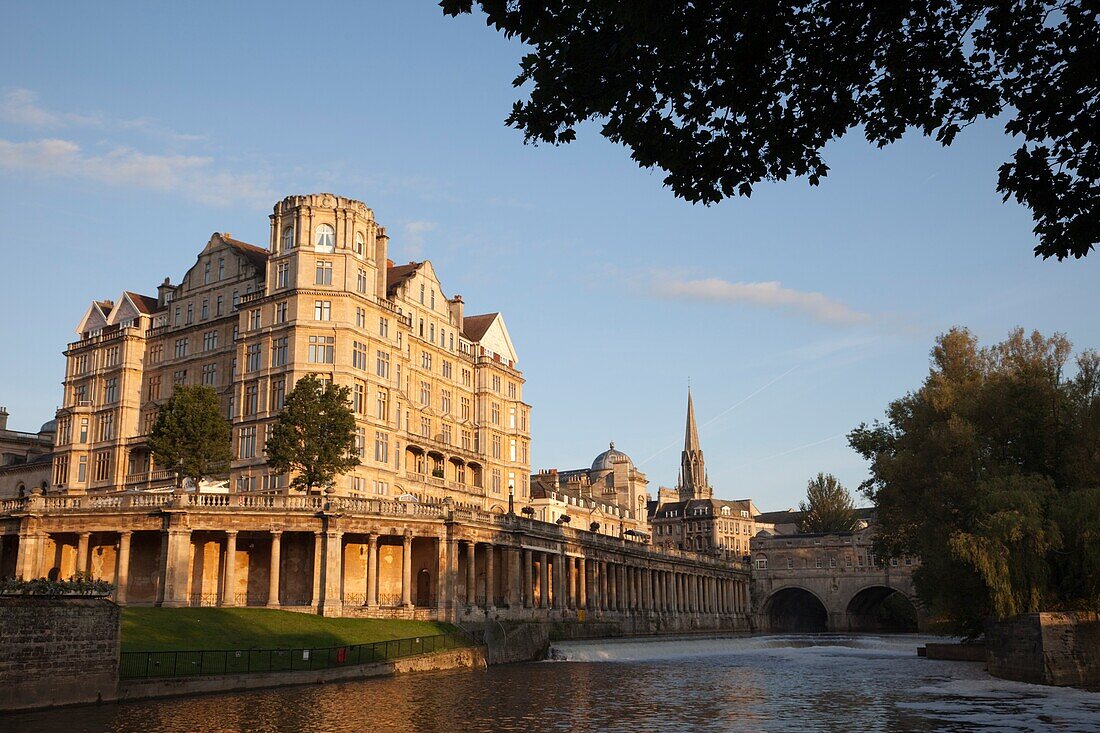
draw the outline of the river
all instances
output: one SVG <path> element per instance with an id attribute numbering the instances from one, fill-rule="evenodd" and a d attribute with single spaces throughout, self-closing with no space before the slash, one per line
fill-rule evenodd
<path id="1" fill-rule="evenodd" d="M 0 729 L 7 733 L 166 733 L 200 731 L 321 731 L 339 733 L 375 731 L 754 731 L 1048 731 L 1100 731 L 1100 693 L 1014 683 L 991 678 L 979 663 L 940 662 L 916 657 L 914 648 L 928 639 L 917 636 L 761 635 L 748 636 L 569 642 L 554 645 L 554 661 L 364 681 L 90 707 L 0 717 Z"/>

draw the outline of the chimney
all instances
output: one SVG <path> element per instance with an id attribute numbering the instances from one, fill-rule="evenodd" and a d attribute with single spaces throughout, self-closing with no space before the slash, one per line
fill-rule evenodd
<path id="1" fill-rule="evenodd" d="M 9 414 L 5 407 L 0 407 L 0 431 L 7 430 L 7 423 Z"/>
<path id="2" fill-rule="evenodd" d="M 377 226 L 375 232 L 374 262 L 376 270 L 375 296 L 384 301 L 387 297 L 387 269 L 393 265 L 388 258 L 388 236 L 385 231 L 385 227 Z"/>
<path id="3" fill-rule="evenodd" d="M 464 332 L 464 302 L 461 294 L 456 294 L 449 302 L 452 317 L 460 335 Z"/>
<path id="4" fill-rule="evenodd" d="M 175 288 L 170 283 L 170 278 L 166 277 L 161 285 L 157 287 L 158 299 L 158 307 L 162 307 L 167 303 L 169 299 L 167 296 L 168 293 L 174 292 Z"/>

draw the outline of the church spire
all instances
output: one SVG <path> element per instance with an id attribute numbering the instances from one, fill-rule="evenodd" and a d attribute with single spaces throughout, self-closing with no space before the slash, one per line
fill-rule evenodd
<path id="1" fill-rule="evenodd" d="M 708 499 L 712 497 L 712 492 L 709 486 L 703 455 L 699 439 L 691 393 L 689 386 L 684 449 L 682 453 L 681 464 L 681 477 L 679 483 L 679 492 L 681 501 L 693 499 Z"/>

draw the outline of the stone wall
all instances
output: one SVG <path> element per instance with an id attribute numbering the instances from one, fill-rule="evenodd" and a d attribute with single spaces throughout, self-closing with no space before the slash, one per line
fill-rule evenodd
<path id="1" fill-rule="evenodd" d="M 1022 615 L 1007 619 L 990 621 L 987 625 L 987 666 L 992 675 L 1006 679 L 1049 685 L 1100 685 L 1100 614 L 1093 612 L 1046 612 Z"/>
<path id="2" fill-rule="evenodd" d="M 54 598 L 19 596 L 0 596 L 0 710 L 26 709 L 115 699 L 118 677 L 120 608 L 106 599 L 80 597 Z"/>

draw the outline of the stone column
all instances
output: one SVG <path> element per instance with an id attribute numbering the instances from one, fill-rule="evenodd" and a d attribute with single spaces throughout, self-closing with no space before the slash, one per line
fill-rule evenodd
<path id="1" fill-rule="evenodd" d="M 115 602 L 120 606 L 126 604 L 127 596 L 129 561 L 131 541 L 131 531 L 120 531 L 119 536 L 119 547 L 116 560 L 117 566 L 115 577 Z"/>
<path id="2" fill-rule="evenodd" d="M 313 547 L 312 582 L 311 595 L 311 606 L 317 613 L 321 612 L 323 602 L 322 593 L 322 579 L 323 549 L 322 532 L 314 530 Z"/>
<path id="3" fill-rule="evenodd" d="M 486 560 L 486 602 L 485 607 L 486 611 L 491 611 L 495 609 L 496 586 L 495 577 L 495 567 L 494 546 L 490 543 L 485 544 Z"/>
<path id="4" fill-rule="evenodd" d="M 588 569 L 585 557 L 579 557 L 578 562 L 579 567 L 578 569 L 580 582 L 579 587 L 578 608 L 588 610 Z"/>
<path id="5" fill-rule="evenodd" d="M 534 607 L 533 570 L 533 561 L 531 549 L 522 549 L 522 565 L 521 569 L 523 598 L 524 606 L 529 608 Z"/>
<path id="6" fill-rule="evenodd" d="M 190 545 L 191 533 L 190 529 L 175 527 L 167 530 L 167 545 L 165 557 L 164 578 L 165 578 L 163 607 L 184 607 L 189 604 L 188 593 L 188 583 L 190 568 Z"/>
<path id="7" fill-rule="evenodd" d="M 270 608 L 278 608 L 280 604 L 279 592 L 280 584 L 281 562 L 281 531 L 277 530 L 271 532 L 271 546 L 269 566 L 269 585 L 267 605 Z"/>
<path id="8" fill-rule="evenodd" d="M 403 538 L 402 569 L 401 603 L 404 608 L 408 609 L 412 607 L 411 598 L 411 572 L 412 564 L 411 560 L 412 540 L 412 535 L 407 531 Z"/>
<path id="9" fill-rule="evenodd" d="M 472 608 L 476 605 L 476 547 L 474 541 L 467 541 L 466 546 L 466 603 L 467 607 Z"/>
<path id="10" fill-rule="evenodd" d="M 561 554 L 553 554 L 551 560 L 553 568 L 553 582 L 552 601 L 554 610 L 564 610 L 567 606 L 567 594 L 565 580 L 566 576 L 564 568 L 566 558 Z"/>
<path id="11" fill-rule="evenodd" d="M 443 536 L 436 538 L 436 598 L 437 620 L 445 620 L 448 606 L 448 596 L 447 589 L 449 543 L 444 532 Z"/>
<path id="12" fill-rule="evenodd" d="M 160 531 L 160 543 L 158 551 L 158 585 L 156 602 L 158 606 L 163 605 L 165 598 L 165 594 L 167 578 L 168 535 L 167 531 Z"/>
<path id="13" fill-rule="evenodd" d="M 567 609 L 576 609 L 577 605 L 577 592 L 576 588 L 577 580 L 575 568 L 576 559 L 570 556 L 564 556 L 564 562 L 566 571 L 565 575 L 566 583 L 566 590 L 564 607 Z"/>
<path id="14" fill-rule="evenodd" d="M 237 530 L 226 530 L 226 536 L 223 585 L 221 605 L 227 607 L 237 606 L 236 597 L 236 565 L 235 558 L 236 554 Z"/>
<path id="15" fill-rule="evenodd" d="M 510 610 L 519 607 L 519 599 L 522 595 L 521 551 L 517 548 L 511 547 L 504 547 L 503 556 L 506 562 L 506 577 L 504 585 L 504 603 Z"/>
<path id="16" fill-rule="evenodd" d="M 342 538 L 343 532 L 334 527 L 332 518 L 326 518 L 328 525 L 324 534 L 324 557 L 323 600 L 322 615 L 329 616 L 342 616 L 343 600 L 342 596 L 343 576 L 343 545 Z"/>
<path id="17" fill-rule="evenodd" d="M 539 608 L 550 608 L 549 573 L 549 558 L 548 553 L 544 552 L 539 554 L 540 560 L 540 571 L 539 575 L 540 587 L 540 599 Z"/>
<path id="18" fill-rule="evenodd" d="M 78 536 L 77 555 L 75 572 L 79 574 L 85 574 L 88 570 L 90 532 L 79 532 Z"/>
<path id="19" fill-rule="evenodd" d="M 369 608 L 375 608 L 378 604 L 377 590 L 378 586 L 377 570 L 378 562 L 378 556 L 377 535 L 373 533 L 368 533 L 366 580 L 366 592 L 365 605 Z"/>

